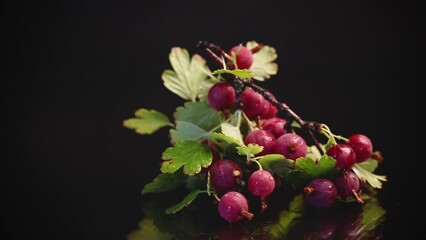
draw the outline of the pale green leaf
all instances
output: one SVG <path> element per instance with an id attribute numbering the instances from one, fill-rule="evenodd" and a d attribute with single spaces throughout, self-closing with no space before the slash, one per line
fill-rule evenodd
<path id="1" fill-rule="evenodd" d="M 383 183 L 381 182 L 387 181 L 387 177 L 384 175 L 377 175 L 371 172 L 365 168 L 364 167 L 363 165 L 360 165 L 360 163 L 356 163 L 352 169 L 355 174 L 363 181 L 366 181 L 372 187 L 381 189 L 383 185 Z"/>
<path id="2" fill-rule="evenodd" d="M 247 78 L 245 79 L 251 78 L 255 76 L 250 70 L 246 69 L 236 69 L 232 70 L 226 69 L 219 69 L 214 71 L 213 70 L 213 74 L 231 74 L 237 77 L 242 78 Z"/>
<path id="3" fill-rule="evenodd" d="M 320 152 L 316 146 L 314 145 L 308 147 L 307 157 L 309 157 L 313 159 L 320 159 L 322 156 Z"/>
<path id="4" fill-rule="evenodd" d="M 366 170 L 370 172 L 374 172 L 375 170 L 378 166 L 379 162 L 377 160 L 370 158 L 365 161 L 360 163 L 357 163 L 359 166 Z"/>
<path id="5" fill-rule="evenodd" d="M 259 161 L 263 168 L 268 171 L 276 174 L 281 177 L 285 177 L 288 173 L 289 171 L 293 170 L 293 166 L 294 162 L 293 160 L 287 159 L 281 154 L 268 154 L 259 158 Z"/>
<path id="6" fill-rule="evenodd" d="M 277 74 L 278 69 L 278 65 L 274 62 L 277 58 L 277 54 L 275 48 L 265 45 L 261 49 L 253 54 L 253 62 L 251 68 L 250 66 L 250 71 L 254 74 L 253 78 L 257 80 L 262 81 L 269 79 L 273 75 Z M 259 45 L 256 41 L 249 41 L 246 45 L 248 49 L 253 49 Z"/>
<path id="7" fill-rule="evenodd" d="M 183 182 L 185 178 L 181 171 L 176 171 L 178 172 L 170 173 L 162 173 L 157 176 L 153 181 L 145 185 L 142 191 L 142 194 L 161 192 L 165 192 L 173 190 L 180 186 Z"/>
<path id="8" fill-rule="evenodd" d="M 205 60 L 200 55 L 194 54 L 191 59 L 188 52 L 186 49 L 178 47 L 173 47 L 169 55 L 169 59 L 172 66 L 174 70 L 167 70 L 163 71 L 162 75 L 162 79 L 165 86 L 167 88 L 174 93 L 186 100 L 196 101 L 196 99 L 200 91 L 202 82 L 207 78 L 207 68 Z"/>
<path id="9" fill-rule="evenodd" d="M 198 97 L 200 101 L 207 101 L 208 95 L 208 93 L 210 89 L 215 83 L 220 82 L 216 79 L 208 78 L 201 83 L 199 92 Z"/>
<path id="10" fill-rule="evenodd" d="M 137 133 L 142 134 L 151 134 L 163 127 L 168 126 L 174 126 L 169 120 L 167 116 L 155 110 L 140 109 L 135 112 L 136 118 L 131 118 L 124 121 L 123 124 L 126 127 L 130 129 L 134 129 Z"/>
<path id="11" fill-rule="evenodd" d="M 221 124 L 223 116 L 220 112 L 212 108 L 205 102 L 187 102 L 182 106 L 177 108 L 175 114 L 174 114 L 176 121 L 180 121 L 192 123 L 205 130 L 209 131 L 217 127 Z"/>
<path id="12" fill-rule="evenodd" d="M 208 137 L 209 140 L 225 153 L 236 153 L 237 151 L 237 147 L 244 147 L 245 145 L 243 144 L 238 140 L 234 138 L 225 135 L 221 133 L 212 132 Z"/>
<path id="13" fill-rule="evenodd" d="M 207 167 L 211 164 L 212 160 L 212 153 L 208 146 L 197 141 L 191 141 L 178 141 L 175 146 L 167 148 L 162 155 L 162 159 L 167 161 L 163 162 L 161 166 L 161 171 L 164 173 L 173 173 L 183 167 L 183 172 L 187 175 L 191 176 L 200 172 L 203 167 Z"/>
<path id="14" fill-rule="evenodd" d="M 176 124 L 176 128 L 170 130 L 171 142 L 174 143 L 178 141 L 185 140 L 200 140 L 204 138 L 208 135 L 208 132 L 194 124 L 189 122 L 177 121 Z"/>
<path id="15" fill-rule="evenodd" d="M 296 121 L 292 121 L 291 123 L 291 127 L 296 128 L 300 128 L 298 129 L 302 128 L 300 124 Z"/>
<path id="16" fill-rule="evenodd" d="M 251 143 L 246 146 L 242 147 L 237 147 L 238 153 L 239 155 L 243 155 L 251 157 L 253 157 L 257 154 L 261 152 L 263 150 L 263 146 L 262 146 L 255 144 L 254 144 Z"/>
<path id="17" fill-rule="evenodd" d="M 192 201 L 196 199 L 196 198 L 202 191 L 198 189 L 196 189 L 191 192 L 180 202 L 166 209 L 166 213 L 169 214 L 174 214 L 182 209 L 192 203 Z"/>
<path id="18" fill-rule="evenodd" d="M 229 123 L 226 122 L 221 124 L 221 132 L 225 135 L 231 137 L 236 140 L 241 144 L 245 144 L 243 142 L 243 138 L 241 132 L 240 133 L 240 128 Z"/>

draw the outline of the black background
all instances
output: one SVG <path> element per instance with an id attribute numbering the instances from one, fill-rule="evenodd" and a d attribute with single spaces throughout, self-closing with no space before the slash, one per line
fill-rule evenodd
<path id="1" fill-rule="evenodd" d="M 420 79 L 423 72 L 420 18 L 416 7 L 407 2 L 373 1 L 281 1 L 280 5 L 273 1 L 232 1 L 133 1 L 67 1 L 2 3 L 1 91 L 1 126 L 2 230 L 7 239 L 22 239 L 29 236 L 43 239 L 125 239 L 127 234 L 138 227 L 137 223 L 142 218 L 140 189 L 158 174 L 161 153 L 168 145 L 167 130 L 161 130 L 151 136 L 141 136 L 122 126 L 122 121 L 133 116 L 134 111 L 140 108 L 156 109 L 170 116 L 183 101 L 164 87 L 160 75 L 163 70 L 170 68 L 168 57 L 171 47 L 178 46 L 187 48 L 191 54 L 198 52 L 194 45 L 200 40 L 208 40 L 225 48 L 252 40 L 275 47 L 278 54 L 279 73 L 261 85 L 269 89 L 303 118 L 325 123 L 336 133 L 346 136 L 356 132 L 365 133 L 373 140 L 375 149 L 382 151 L 385 160 L 378 170 L 390 178 L 380 193 L 381 202 L 388 212 L 384 232 L 385 240 L 398 235 L 412 233 L 411 227 L 415 224 L 407 205 L 416 205 L 417 192 L 408 187 L 422 187 L 413 183 L 416 170 L 408 166 L 407 161 L 415 162 L 414 150 L 406 151 L 405 144 L 423 124 L 418 116 L 424 104 L 417 99 L 419 88 L 412 87 L 409 80 Z"/>

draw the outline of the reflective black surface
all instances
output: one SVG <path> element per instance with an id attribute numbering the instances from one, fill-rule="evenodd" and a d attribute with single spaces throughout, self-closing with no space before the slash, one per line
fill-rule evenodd
<path id="1" fill-rule="evenodd" d="M 2 3 L 2 14 L 0 95 L 1 103 L 0 133 L 2 138 L 1 157 L 1 191 L 2 239 L 151 239 L 144 236 L 153 232 L 166 239 L 178 236 L 187 239 L 216 239 L 223 235 L 255 235 L 258 239 L 286 236 L 290 239 L 332 234 L 338 240 L 343 233 L 353 233 L 361 239 L 408 239 L 422 229 L 415 216 L 420 213 L 424 204 L 419 194 L 422 188 L 423 162 L 416 139 L 423 128 L 421 89 L 411 82 L 424 78 L 423 42 L 420 8 L 405 1 L 283 1 L 279 4 L 269 1 L 146 1 L 11 1 Z M 163 215 L 161 207 L 181 197 L 172 193 L 166 196 L 141 196 L 141 188 L 159 173 L 162 152 L 169 146 L 167 129 L 163 129 L 151 136 L 141 136 L 122 126 L 122 121 L 132 116 L 138 108 L 156 109 L 171 117 L 174 110 L 184 102 L 164 87 L 160 76 L 163 70 L 170 68 L 168 57 L 171 46 L 181 46 L 196 54 L 195 44 L 200 40 L 208 40 L 227 48 L 236 43 L 254 40 L 276 47 L 278 55 L 278 75 L 261 84 L 305 119 L 326 123 L 336 134 L 347 135 L 357 132 L 367 133 L 374 142 L 374 147 L 382 152 L 384 160 L 377 173 L 388 175 L 389 180 L 377 196 L 377 204 L 370 205 L 378 219 L 364 223 L 366 210 L 356 206 L 342 207 L 324 214 L 308 210 L 301 220 L 296 221 L 288 211 L 293 195 L 277 194 L 270 210 L 255 221 L 230 227 L 218 218 L 209 198 L 199 198 L 187 211 L 174 215 Z"/>
<path id="2" fill-rule="evenodd" d="M 363 205 L 356 203 L 339 203 L 329 209 L 315 209 L 306 204 L 301 194 L 296 194 L 289 189 L 281 188 L 268 198 L 268 207 L 264 212 L 260 212 L 260 202 L 253 198 L 248 199 L 254 216 L 252 220 L 233 223 L 226 222 L 218 216 L 216 203 L 207 196 L 199 198 L 183 210 L 173 215 L 166 214 L 164 210 L 179 201 L 179 194 L 185 194 L 181 191 L 176 191 L 180 193 L 154 194 L 144 197 L 143 211 L 144 216 L 139 223 L 139 227 L 127 235 L 129 240 L 152 239 L 198 239 L 310 239 L 383 239 L 383 229 L 386 222 L 386 211 L 381 205 L 377 198 L 370 199 Z"/>

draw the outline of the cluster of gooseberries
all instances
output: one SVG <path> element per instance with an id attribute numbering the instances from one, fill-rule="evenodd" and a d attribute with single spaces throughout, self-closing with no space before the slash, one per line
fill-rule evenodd
<path id="1" fill-rule="evenodd" d="M 177 144 L 185 141 L 202 145 L 197 151 L 191 149 L 186 152 L 180 144 L 179 149 L 185 156 L 165 157 L 161 167 L 162 174 L 144 188 L 145 192 L 160 192 L 172 189 L 171 185 L 178 186 L 175 181 L 179 172 L 183 173 L 183 178 L 197 178 L 207 190 L 197 189 L 169 211 L 175 213 L 191 203 L 199 193 L 203 192 L 215 197 L 219 214 L 225 221 L 234 222 L 253 218 L 246 193 L 260 198 L 262 212 L 267 209 L 267 197 L 283 184 L 288 184 L 301 191 L 307 203 L 314 208 L 328 208 L 334 205 L 337 201 L 351 199 L 361 204 L 365 201 L 362 195 L 363 188 L 370 187 L 366 178 L 384 182 L 386 177 L 373 174 L 374 168 L 369 171 L 359 170 L 368 161 L 376 164 L 383 160 L 379 151 L 374 152 L 372 142 L 368 136 L 358 133 L 352 135 L 347 138 L 333 134 L 325 124 L 304 121 L 285 104 L 281 102 L 269 91 L 254 83 L 256 79 L 267 80 L 270 76 L 261 71 L 260 75 L 252 74 L 259 69 L 251 69 L 256 62 L 256 53 L 266 46 L 259 44 L 236 45 L 226 51 L 214 44 L 201 40 L 196 46 L 204 50 L 209 57 L 222 68 L 210 75 L 214 75 L 205 89 L 205 97 L 192 98 L 191 101 L 205 104 L 204 112 L 215 112 L 220 118 L 219 127 L 207 127 L 201 123 L 198 111 L 204 111 L 199 109 L 184 112 L 192 116 L 182 117 L 182 114 L 174 114 L 181 116 L 173 123 L 163 123 L 173 127 L 171 131 L 171 142 L 174 146 L 167 150 L 167 155 L 178 148 Z M 182 96 L 182 91 L 174 86 L 191 78 L 175 68 L 176 74 L 171 78 L 164 77 L 166 87 Z M 140 115 L 139 125 L 134 123 L 135 119 L 126 121 L 125 126 L 136 129 L 144 135 L 142 127 L 153 123 L 148 121 L 146 116 Z M 196 151 L 207 153 L 207 161 L 201 161 L 192 171 L 188 169 L 203 156 Z M 324 145 L 317 139 L 316 134 L 321 134 L 328 139 Z M 327 167 L 320 169 L 319 164 L 328 161 Z M 273 166 L 282 166 L 284 162 L 288 164 L 287 169 Z M 275 165 L 266 164 L 270 159 L 274 159 Z M 170 184 L 162 179 L 173 178 Z M 183 118 L 186 122 L 186 128 L 182 127 Z M 213 137 L 213 133 L 220 133 L 219 137 Z M 377 183 L 373 188 L 382 188 Z M 297 181 L 288 175 L 296 176 Z M 303 137 L 298 131 L 306 133 Z M 281 185 L 275 183 L 279 178 Z M 188 64 L 191 70 L 193 64 Z"/>

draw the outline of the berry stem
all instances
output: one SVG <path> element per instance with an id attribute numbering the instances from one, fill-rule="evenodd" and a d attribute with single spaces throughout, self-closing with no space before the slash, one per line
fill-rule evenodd
<path id="1" fill-rule="evenodd" d="M 261 200 L 261 212 L 263 213 L 267 208 L 266 198 L 265 197 L 261 197 L 260 202 Z"/>
<path id="2" fill-rule="evenodd" d="M 263 170 L 263 168 L 259 161 L 255 160 L 256 159 L 252 159 L 249 161 L 255 162 L 258 166 L 259 170 Z"/>
<path id="3" fill-rule="evenodd" d="M 356 192 L 353 188 L 352 190 L 352 194 L 353 194 L 355 198 L 358 203 L 363 204 L 364 202 L 364 201 L 358 192 Z"/>
<path id="4" fill-rule="evenodd" d="M 312 187 L 308 187 L 310 186 L 304 188 L 304 192 L 308 194 L 311 194 L 316 190 Z"/>
<path id="5" fill-rule="evenodd" d="M 246 210 L 242 209 L 241 211 L 241 215 L 245 217 L 246 219 L 251 220 L 253 218 L 254 214 Z"/>

